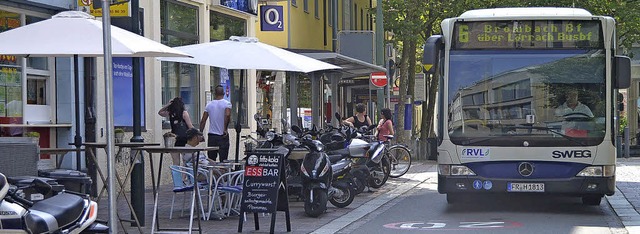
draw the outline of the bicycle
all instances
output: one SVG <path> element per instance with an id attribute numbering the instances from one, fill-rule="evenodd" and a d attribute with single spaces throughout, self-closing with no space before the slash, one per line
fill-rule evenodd
<path id="1" fill-rule="evenodd" d="M 411 151 L 406 145 L 400 144 L 391 144 L 391 140 L 395 137 L 392 135 L 385 135 L 387 138 L 387 140 L 383 142 L 385 145 L 385 150 L 384 155 L 389 159 L 391 167 L 389 176 L 393 178 L 397 178 L 402 176 L 407 173 L 411 165 Z"/>
<path id="2" fill-rule="evenodd" d="M 406 145 L 400 144 L 392 144 L 391 141 L 394 137 L 393 135 L 384 135 L 389 140 L 381 142 L 385 145 L 384 157 L 388 157 L 391 166 L 390 170 L 389 177 L 396 178 L 400 177 L 407 173 L 411 165 L 411 151 Z M 364 139 L 369 142 L 373 141 L 377 141 L 377 137 L 374 135 L 362 135 L 362 139 Z"/>

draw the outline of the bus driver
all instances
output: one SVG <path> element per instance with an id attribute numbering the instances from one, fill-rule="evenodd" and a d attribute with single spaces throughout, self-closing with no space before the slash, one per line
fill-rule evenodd
<path id="1" fill-rule="evenodd" d="M 578 90 L 569 90 L 566 96 L 566 101 L 560 106 L 555 110 L 555 115 L 559 117 L 574 117 L 573 114 L 575 114 L 575 117 L 581 117 L 579 116 L 593 118 L 594 116 L 589 107 L 585 105 L 578 101 Z"/>

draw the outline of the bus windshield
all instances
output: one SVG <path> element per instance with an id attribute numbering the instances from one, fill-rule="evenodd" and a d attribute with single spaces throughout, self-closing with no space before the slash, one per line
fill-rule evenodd
<path id="1" fill-rule="evenodd" d="M 448 132 L 452 143 L 460 145 L 507 146 L 547 146 L 591 146 L 601 143 L 605 135 L 606 114 L 605 51 L 599 48 L 579 49 L 481 49 L 454 50 L 450 51 L 448 89 Z"/>

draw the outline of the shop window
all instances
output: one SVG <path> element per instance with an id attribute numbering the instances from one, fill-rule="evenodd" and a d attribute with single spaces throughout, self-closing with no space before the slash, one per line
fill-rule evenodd
<path id="1" fill-rule="evenodd" d="M 211 85 L 210 90 L 212 97 L 212 99 L 215 98 L 215 87 L 218 85 L 222 85 L 225 90 L 225 94 L 224 99 L 230 101 L 232 105 L 231 116 L 231 122 L 229 127 L 233 128 L 235 123 L 238 121 L 238 113 L 237 115 L 238 107 L 238 94 L 240 93 L 239 89 L 240 75 L 241 70 L 232 70 L 222 69 L 215 67 L 211 67 Z M 248 88 L 247 80 L 245 77 L 242 93 L 243 97 L 242 108 L 242 112 L 241 119 L 239 120 L 242 127 L 248 127 L 248 114 L 247 110 L 248 105 L 247 86 Z"/>
<path id="2" fill-rule="evenodd" d="M 27 104 L 34 105 L 47 105 L 47 80 L 45 77 L 29 76 L 27 80 Z"/>
<path id="3" fill-rule="evenodd" d="M 314 0 L 314 15 L 316 19 L 319 19 L 319 0 Z"/>
<path id="4" fill-rule="evenodd" d="M 186 108 L 190 115 L 194 127 L 198 127 L 202 107 L 199 101 L 199 70 L 197 65 L 192 64 L 169 62 L 162 62 L 162 104 L 168 103 L 172 98 L 181 96 Z M 161 29 L 162 43 L 172 47 L 199 43 L 198 28 L 198 7 L 172 0 L 161 0 Z M 163 129 L 171 128 L 168 119 L 163 119 Z"/>
<path id="5" fill-rule="evenodd" d="M 246 36 L 246 20 L 239 18 L 231 16 L 218 12 L 214 11 L 210 11 L 210 41 L 215 41 L 226 40 L 233 36 Z"/>
<path id="6" fill-rule="evenodd" d="M 329 13 L 327 19 L 329 27 L 332 27 L 333 25 L 333 17 L 335 13 L 333 7 L 333 0 L 327 0 L 328 10 L 327 10 Z M 326 13 L 325 15 L 327 15 Z"/>

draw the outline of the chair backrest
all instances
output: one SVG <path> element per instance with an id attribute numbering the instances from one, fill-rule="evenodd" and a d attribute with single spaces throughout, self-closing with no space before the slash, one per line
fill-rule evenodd
<path id="1" fill-rule="evenodd" d="M 217 179 L 217 183 L 216 184 L 224 186 L 231 186 L 242 185 L 243 181 L 244 170 L 240 170 L 238 171 L 228 172 L 222 175 Z"/>
<path id="2" fill-rule="evenodd" d="M 171 165 L 170 167 L 172 175 L 174 189 L 177 188 L 181 188 L 193 185 L 193 176 L 189 171 L 185 170 L 187 168 L 175 165 Z M 187 181 L 183 180 L 183 176 L 186 176 L 189 184 L 185 183 Z"/>

